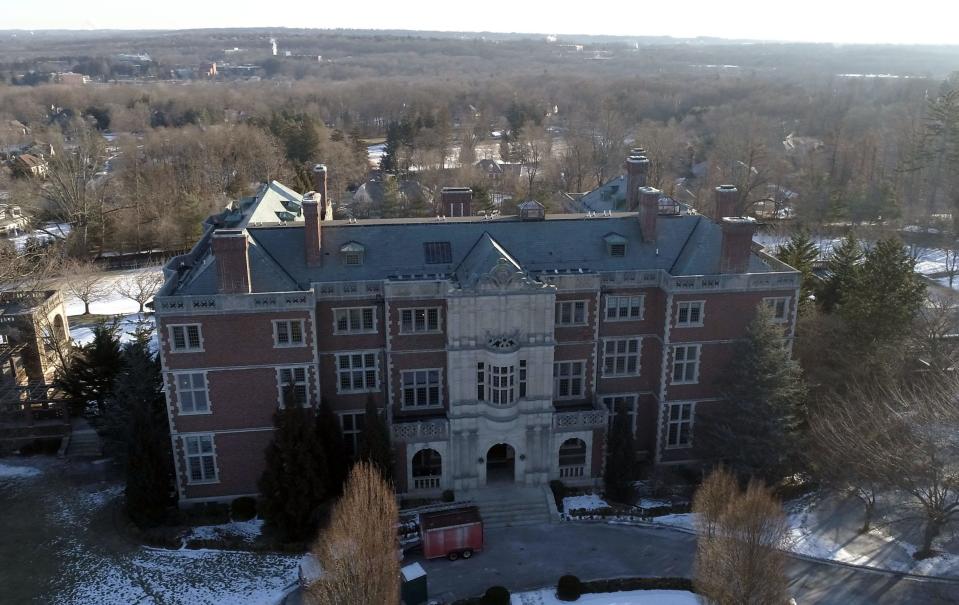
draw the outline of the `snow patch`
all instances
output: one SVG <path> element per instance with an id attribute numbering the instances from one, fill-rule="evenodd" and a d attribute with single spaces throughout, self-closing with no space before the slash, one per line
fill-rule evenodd
<path id="1" fill-rule="evenodd" d="M 694 513 L 683 513 L 681 514 L 675 514 L 658 516 L 651 519 L 655 523 L 695 530 L 698 518 L 698 514 Z"/>
<path id="2" fill-rule="evenodd" d="M 41 474 L 40 470 L 32 467 L 26 466 L 11 465 L 0 463 L 0 479 L 23 479 L 35 477 Z"/>
<path id="3" fill-rule="evenodd" d="M 263 524 L 263 520 L 259 519 L 252 520 L 232 522 L 224 524 L 193 527 L 186 539 L 189 540 L 214 540 L 231 537 L 237 537 L 249 542 L 253 542 L 262 532 Z"/>
<path id="4" fill-rule="evenodd" d="M 586 495 L 566 497 L 563 500 L 563 506 L 564 512 L 568 513 L 573 510 L 581 509 L 586 510 L 593 510 L 609 507 L 608 503 L 603 500 L 597 495 Z"/>

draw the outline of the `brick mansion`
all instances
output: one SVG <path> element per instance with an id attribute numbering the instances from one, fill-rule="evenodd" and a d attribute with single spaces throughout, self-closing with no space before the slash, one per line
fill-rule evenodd
<path id="1" fill-rule="evenodd" d="M 550 215 L 535 200 L 519 204 L 516 216 L 475 214 L 469 188 L 444 188 L 437 219 L 332 220 L 324 165 L 314 167 L 314 191 L 301 196 L 274 182 L 206 222 L 204 235 L 188 254 L 173 259 L 166 268 L 167 281 L 154 302 L 181 504 L 256 494 L 277 407 L 288 403 L 329 404 L 338 415 L 348 446 L 355 451 L 370 397 L 386 417 L 395 450 L 397 493 L 431 496 L 444 489 L 474 489 L 501 482 L 540 486 L 555 478 L 571 484 L 594 484 L 602 477 L 606 435 L 613 413 L 624 408 L 634 430 L 638 456 L 648 465 L 693 463 L 709 454 L 697 448 L 696 429 L 720 406 L 716 383 L 758 305 L 768 305 L 788 338 L 793 335 L 800 275 L 753 244 L 757 221 L 733 215 L 738 192 L 728 185 L 716 188 L 714 217 L 698 214 L 646 186 L 649 161 L 636 150 L 626 161 L 624 210 Z"/>

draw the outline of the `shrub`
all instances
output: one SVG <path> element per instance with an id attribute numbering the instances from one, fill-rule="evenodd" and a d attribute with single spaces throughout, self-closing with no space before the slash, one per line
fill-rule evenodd
<path id="1" fill-rule="evenodd" d="M 442 492 L 442 502 L 452 502 L 455 500 L 455 496 L 454 491 L 450 489 L 447 489 Z"/>
<path id="2" fill-rule="evenodd" d="M 234 499 L 231 503 L 231 519 L 234 521 L 247 521 L 256 517 L 256 502 L 254 498 L 250 497 L 241 497 Z"/>
<path id="3" fill-rule="evenodd" d="M 559 480 L 552 480 L 548 483 L 553 494 L 556 505 L 558 511 L 563 512 L 563 500 L 567 495 L 568 491 L 564 483 Z"/>
<path id="4" fill-rule="evenodd" d="M 557 598 L 562 601 L 575 601 L 579 599 L 583 591 L 583 587 L 579 578 L 573 575 L 564 575 L 559 580 L 557 586 Z"/>
<path id="5" fill-rule="evenodd" d="M 481 600 L 481 605 L 510 605 L 510 594 L 509 590 L 502 586 L 494 586 L 487 589 Z"/>
<path id="6" fill-rule="evenodd" d="M 648 578 L 638 577 L 636 578 L 623 578 L 603 580 L 587 581 L 582 584 L 584 593 L 603 593 L 638 590 L 680 590 L 695 592 L 692 580 L 687 578 L 669 577 L 656 577 Z"/>

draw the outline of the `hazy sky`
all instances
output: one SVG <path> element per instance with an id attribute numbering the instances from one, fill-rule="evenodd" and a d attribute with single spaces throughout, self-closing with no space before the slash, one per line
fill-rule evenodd
<path id="1" fill-rule="evenodd" d="M 959 6 L 955 0 L 800 0 L 796 1 L 770 0 L 604 0 L 533 2 L 528 0 L 420 1 L 374 0 L 289 0 L 277 3 L 198 0 L 168 0 L 145 3 L 128 0 L 46 0 L 39 2 L 0 0 L 0 29 L 98 28 L 151 29 L 212 27 L 291 27 L 442 30 L 449 31 L 510 31 L 563 34 L 666 35 L 681 37 L 706 36 L 815 42 L 959 44 L 956 28 Z"/>

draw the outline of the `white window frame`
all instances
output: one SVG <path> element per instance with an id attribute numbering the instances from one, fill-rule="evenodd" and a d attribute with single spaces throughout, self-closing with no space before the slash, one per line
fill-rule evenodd
<path id="1" fill-rule="evenodd" d="M 626 399 L 631 400 L 627 414 L 629 418 L 634 436 L 638 425 L 638 411 L 639 395 L 636 393 L 619 393 L 615 394 L 604 394 L 600 395 L 603 404 L 609 412 L 608 423 L 610 429 L 617 414 L 615 403 L 615 399 Z"/>
<path id="2" fill-rule="evenodd" d="M 429 334 L 436 334 L 442 332 L 442 312 L 441 307 L 435 306 L 429 307 L 407 307 L 398 309 L 399 331 L 400 335 Z M 429 316 L 431 311 L 435 311 L 436 315 L 436 327 L 431 329 L 430 326 Z M 423 329 L 417 329 L 417 312 L 423 312 Z M 410 313 L 409 331 L 406 329 L 407 323 L 404 318 L 405 313 Z"/>
<path id="3" fill-rule="evenodd" d="M 672 350 L 671 371 L 670 375 L 671 379 L 670 384 L 676 385 L 691 384 L 698 384 L 701 362 L 702 348 L 702 344 L 683 344 L 681 345 L 673 345 Z M 675 379 L 677 363 L 683 363 L 683 379 L 679 380 Z M 694 363 L 693 379 L 686 379 L 686 368 L 690 363 Z M 688 359 L 688 351 L 693 348 L 696 352 L 695 361 L 691 362 Z M 680 347 L 684 349 L 684 356 L 682 361 L 677 360 L 677 351 Z"/>
<path id="4" fill-rule="evenodd" d="M 607 294 L 604 309 L 604 320 L 608 322 L 641 321 L 645 318 L 645 295 Z M 632 312 L 633 307 L 638 307 L 638 314 L 633 317 Z"/>
<path id="5" fill-rule="evenodd" d="M 584 326 L 588 325 L 588 316 L 589 308 L 587 300 L 565 300 L 555 302 L 555 325 L 564 327 L 579 326 Z M 582 321 L 576 321 L 576 309 L 577 305 L 582 305 Z M 569 321 L 563 321 L 563 307 L 569 308 Z"/>
<path id="6" fill-rule="evenodd" d="M 789 321 L 791 297 L 764 297 L 763 302 L 772 312 L 772 321 L 776 323 L 785 323 Z M 781 301 L 783 305 L 783 314 L 781 318 L 776 315 L 776 308 Z"/>
<path id="7" fill-rule="evenodd" d="M 378 319 L 375 306 L 361 306 L 357 307 L 341 307 L 332 309 L 333 317 L 333 322 L 332 333 L 337 335 L 350 334 L 373 334 L 378 333 Z M 372 327 L 368 328 L 364 327 L 364 312 L 368 310 L 372 315 Z M 359 313 L 359 323 L 360 327 L 357 329 L 352 328 L 353 320 L 352 313 Z M 347 326 L 344 330 L 339 328 L 341 316 L 345 316 Z"/>
<path id="8" fill-rule="evenodd" d="M 377 350 L 364 350 L 339 353 L 335 354 L 336 374 L 336 386 L 338 394 L 351 394 L 377 392 L 380 390 L 380 352 Z M 351 388 L 347 389 L 343 389 L 341 374 L 347 372 L 351 374 L 358 371 L 363 371 L 364 375 L 363 380 L 364 386 L 358 389 L 354 387 L 355 383 L 351 375 L 350 381 Z M 356 368 L 352 367 L 353 357 L 361 354 L 363 362 L 363 366 Z M 374 371 L 374 384 L 372 387 L 367 385 L 367 381 L 365 373 L 370 371 Z M 373 355 L 374 362 L 372 368 L 366 366 L 366 355 Z M 344 369 L 341 364 L 341 358 L 350 358 L 350 367 Z"/>
<path id="9" fill-rule="evenodd" d="M 176 393 L 178 415 L 207 415 L 212 414 L 212 407 L 210 399 L 209 386 L 207 371 L 183 371 L 172 373 L 174 389 Z M 203 389 L 206 399 L 206 409 L 199 411 L 195 409 L 195 401 L 192 395 L 190 400 L 194 402 L 194 408 L 191 412 L 183 409 L 183 392 L 179 383 L 180 376 L 190 376 L 191 388 L 188 389 L 192 394 L 201 390 L 192 385 L 193 376 L 202 374 L 203 380 Z"/>
<path id="10" fill-rule="evenodd" d="M 416 369 L 402 370 L 400 373 L 400 386 L 401 410 L 412 410 L 435 409 L 443 407 L 443 375 L 442 368 L 418 368 Z M 407 404 L 407 389 L 413 390 L 413 397 L 414 401 L 418 398 L 418 389 L 425 389 L 427 402 L 426 405 Z M 437 395 L 436 402 L 430 402 L 430 390 L 433 385 L 429 375 L 434 372 L 436 373 L 436 381 L 435 385 Z M 419 373 L 426 373 L 426 382 L 422 384 L 418 383 Z M 409 386 L 406 382 L 407 375 L 413 375 L 413 381 Z"/>
<path id="11" fill-rule="evenodd" d="M 680 301 L 677 303 L 675 324 L 676 328 L 701 327 L 704 325 L 705 307 L 705 300 L 689 300 L 687 301 Z M 689 320 L 691 313 L 691 309 L 696 306 L 699 308 L 699 318 L 697 322 L 693 322 Z M 686 321 L 681 322 L 682 309 L 685 309 L 687 317 Z"/>
<path id="12" fill-rule="evenodd" d="M 669 450 L 678 449 L 687 449 L 692 447 L 693 443 L 696 406 L 695 402 L 685 401 L 668 402 L 667 417 L 667 424 L 666 445 L 665 449 Z M 684 419 L 681 410 L 679 419 L 673 419 L 673 409 L 685 407 L 687 405 L 689 409 L 689 417 Z M 682 425 L 688 423 L 688 427 L 687 438 L 685 442 L 679 440 L 682 433 Z M 673 443 L 672 434 L 672 430 L 675 425 L 677 442 Z"/>
<path id="13" fill-rule="evenodd" d="M 362 428 L 357 429 L 356 417 L 363 417 L 365 426 L 365 410 L 354 410 L 352 411 L 338 412 L 338 417 L 340 424 L 340 428 L 345 440 L 350 444 L 347 449 L 352 448 L 354 457 L 359 452 L 359 448 L 361 444 L 361 440 Z M 353 428 L 347 431 L 345 427 L 344 420 L 346 416 L 353 416 Z"/>
<path id="14" fill-rule="evenodd" d="M 219 483 L 219 472 L 216 451 L 215 434 L 211 433 L 194 433 L 181 435 L 181 440 L 185 465 L 186 477 L 188 485 L 210 484 Z M 210 445 L 210 452 L 202 452 L 202 446 L 198 446 L 199 453 L 195 454 L 190 454 L 190 440 L 201 440 L 208 437 Z M 194 458 L 199 458 L 201 474 L 204 475 L 202 479 L 194 479 L 192 474 L 191 461 Z M 203 461 L 207 457 L 211 457 L 213 464 L 213 477 L 207 477 L 204 470 Z"/>
<path id="15" fill-rule="evenodd" d="M 202 324 L 198 323 L 188 323 L 186 324 L 172 324 L 167 326 L 169 339 L 169 349 L 171 353 L 179 353 L 204 352 L 204 340 L 202 328 Z M 195 347 L 190 345 L 189 332 L 189 327 L 196 327 L 199 344 Z M 180 348 L 176 346 L 176 331 L 178 328 L 183 330 L 184 347 Z"/>
<path id="16" fill-rule="evenodd" d="M 602 374 L 603 378 L 612 377 L 635 377 L 640 375 L 641 371 L 641 361 L 642 345 L 643 339 L 640 337 L 603 338 L 603 361 Z M 615 361 L 613 363 L 613 371 L 608 371 L 607 366 L 607 358 L 615 359 L 624 358 L 624 372 L 615 372 Z M 626 343 L 626 351 L 622 352 L 615 350 L 611 353 L 606 349 L 610 343 L 614 343 L 617 350 L 619 343 Z M 628 365 L 628 359 L 633 356 L 636 358 L 635 365 L 635 370 L 631 372 L 625 369 Z M 629 342 L 636 341 L 636 353 L 629 352 Z"/>
<path id="17" fill-rule="evenodd" d="M 282 409 L 286 406 L 284 401 L 286 385 L 283 380 L 283 375 L 284 371 L 290 371 L 293 381 L 294 387 L 303 386 L 305 395 L 302 402 L 301 407 L 310 407 L 310 374 L 308 365 L 291 365 L 289 366 L 281 366 L 276 368 L 276 374 L 278 394 L 278 407 Z M 303 370 L 303 380 L 297 380 L 296 374 L 297 370 Z"/>
<path id="18" fill-rule="evenodd" d="M 586 372 L 587 364 L 586 360 L 564 360 L 560 361 L 554 361 L 554 385 L 553 400 L 565 400 L 580 399 L 584 397 L 586 392 Z M 560 385 L 563 380 L 569 380 L 570 394 L 564 395 L 560 395 Z M 580 392 L 576 394 L 572 394 L 572 389 L 573 381 L 577 376 L 580 380 Z M 564 365 L 569 365 L 569 373 L 565 377 L 560 374 L 560 366 Z M 580 364 L 581 370 L 578 374 L 573 374 L 573 364 Z"/>
<path id="19" fill-rule="evenodd" d="M 281 320 L 272 320 L 273 328 L 274 348 L 285 348 L 306 347 L 305 320 L 301 319 L 285 319 Z M 286 324 L 286 329 L 287 343 L 280 343 L 280 329 L 281 324 Z M 294 333 L 293 328 L 293 324 L 299 324 L 299 341 L 294 341 L 293 338 Z"/>

